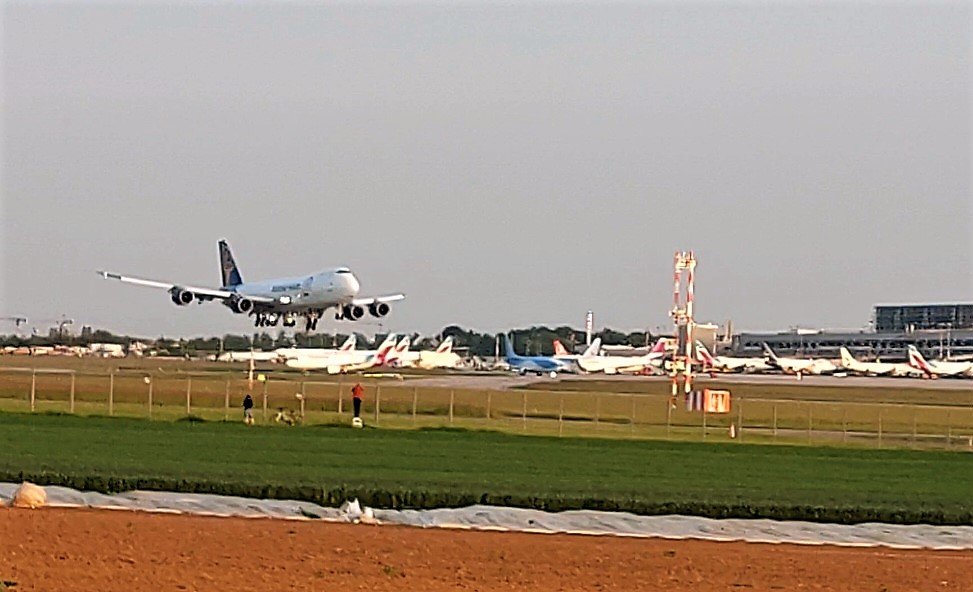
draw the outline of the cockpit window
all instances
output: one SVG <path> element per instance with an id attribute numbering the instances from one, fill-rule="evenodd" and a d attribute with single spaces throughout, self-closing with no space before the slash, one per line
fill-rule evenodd
<path id="1" fill-rule="evenodd" d="M 350 269 L 346 268 L 339 268 L 337 269 L 336 269 L 335 273 L 342 274 L 350 273 Z"/>

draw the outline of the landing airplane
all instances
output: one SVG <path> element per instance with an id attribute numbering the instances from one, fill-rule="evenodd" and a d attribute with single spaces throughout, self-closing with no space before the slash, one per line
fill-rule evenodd
<path id="1" fill-rule="evenodd" d="M 861 362 L 854 357 L 846 347 L 840 347 L 841 361 L 841 367 L 854 373 L 869 376 L 884 376 L 882 375 L 903 377 L 910 376 L 922 376 L 922 371 L 904 363 L 866 362 Z"/>
<path id="2" fill-rule="evenodd" d="M 713 356 L 708 350 L 702 342 L 696 340 L 696 354 L 697 358 L 703 365 L 705 371 L 731 372 L 762 371 L 771 368 L 763 358 L 746 358 L 723 356 Z"/>
<path id="3" fill-rule="evenodd" d="M 638 373 L 651 368 L 661 366 L 666 353 L 667 340 L 661 337 L 647 354 L 640 356 L 609 356 L 583 355 L 576 360 L 579 367 L 586 372 L 603 372 L 607 374 Z"/>
<path id="4" fill-rule="evenodd" d="M 969 362 L 952 362 L 939 360 L 933 361 L 927 361 L 914 345 L 908 345 L 908 361 L 909 365 L 921 371 L 927 376 L 933 378 L 937 378 L 941 376 L 948 377 L 969 377 L 973 376 L 973 363 Z"/>
<path id="5" fill-rule="evenodd" d="M 318 321 L 328 308 L 336 308 L 335 319 L 357 321 L 364 316 L 366 309 L 373 317 L 383 317 L 390 312 L 390 303 L 404 299 L 403 294 L 358 298 L 360 283 L 348 267 L 340 267 L 305 276 L 273 279 L 259 282 L 244 283 L 226 240 L 220 240 L 219 246 L 222 280 L 222 286 L 218 289 L 191 286 L 138 278 L 105 271 L 98 272 L 103 278 L 167 290 L 173 303 L 182 307 L 195 301 L 201 302 L 218 299 L 235 313 L 255 316 L 255 327 L 276 326 L 282 318 L 284 327 L 294 327 L 298 315 L 305 318 L 307 331 L 315 330 Z"/>
<path id="6" fill-rule="evenodd" d="M 566 371 L 568 365 L 553 358 L 546 356 L 519 356 L 514 351 L 511 340 L 507 335 L 503 335 L 506 355 L 504 359 L 510 370 L 518 372 L 522 375 L 529 373 L 534 373 L 540 376 L 546 373 L 552 378 L 556 378 L 559 371 Z"/>
<path id="7" fill-rule="evenodd" d="M 825 359 L 811 359 L 780 357 L 773 351 L 767 343 L 763 343 L 763 347 L 767 358 L 767 363 L 771 366 L 779 369 L 786 374 L 793 374 L 797 375 L 810 374 L 828 374 L 833 373 L 837 370 L 837 366 L 829 360 Z"/>
<path id="8" fill-rule="evenodd" d="M 396 336 L 394 333 L 389 335 L 376 350 L 358 350 L 340 351 L 326 357 L 304 357 L 288 359 L 285 364 L 290 367 L 305 371 L 316 370 L 324 370 L 329 374 L 336 374 L 360 370 L 366 370 L 386 363 L 386 359 L 396 345 Z"/>

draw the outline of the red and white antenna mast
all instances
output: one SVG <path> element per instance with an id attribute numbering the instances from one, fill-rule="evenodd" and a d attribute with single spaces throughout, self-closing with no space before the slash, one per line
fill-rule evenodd
<path id="1" fill-rule="evenodd" d="M 684 392 L 688 394 L 692 391 L 693 371 L 692 354 L 694 345 L 693 338 L 694 320 L 693 316 L 695 269 L 697 262 L 693 251 L 679 251 L 674 254 L 674 278 L 673 307 L 670 313 L 674 322 L 676 345 L 671 364 L 671 396 L 670 405 L 674 405 L 679 391 L 678 384 L 681 376 L 684 384 Z M 683 274 L 687 276 L 685 294 L 681 288 Z"/>

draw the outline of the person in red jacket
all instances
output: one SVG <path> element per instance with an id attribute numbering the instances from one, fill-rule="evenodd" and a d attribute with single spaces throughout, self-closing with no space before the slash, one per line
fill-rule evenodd
<path id="1" fill-rule="evenodd" d="M 352 389 L 353 405 L 353 410 L 354 414 L 353 419 L 353 425 L 356 427 L 362 427 L 362 421 L 360 416 L 362 401 L 364 394 L 364 389 L 360 383 L 356 383 Z"/>

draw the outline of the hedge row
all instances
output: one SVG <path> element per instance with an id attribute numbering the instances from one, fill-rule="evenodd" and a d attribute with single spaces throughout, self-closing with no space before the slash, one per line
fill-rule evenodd
<path id="1" fill-rule="evenodd" d="M 734 518 L 755 518 L 851 524 L 866 522 L 879 522 L 893 524 L 973 525 L 973 510 L 910 510 L 888 507 L 832 507 L 797 505 L 759 504 L 728 504 L 688 500 L 675 501 L 567 496 L 502 495 L 446 490 L 421 491 L 340 486 L 328 488 L 310 485 L 192 480 L 156 477 L 132 477 L 108 475 L 78 475 L 49 472 L 27 473 L 0 472 L 0 481 L 28 481 L 42 485 L 59 485 L 79 490 L 113 493 L 139 489 L 146 490 L 213 494 L 263 499 L 283 499 L 313 502 L 326 507 L 336 507 L 346 500 L 356 498 L 365 505 L 377 508 L 398 509 L 426 509 L 468 506 L 478 504 L 535 509 L 556 512 L 574 510 L 622 511 L 640 515 L 691 515 L 717 519 Z"/>

